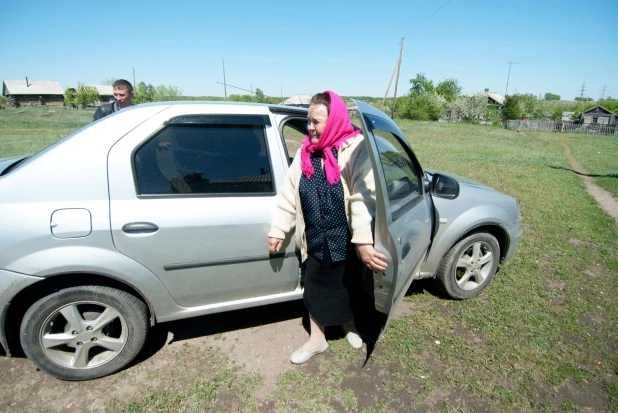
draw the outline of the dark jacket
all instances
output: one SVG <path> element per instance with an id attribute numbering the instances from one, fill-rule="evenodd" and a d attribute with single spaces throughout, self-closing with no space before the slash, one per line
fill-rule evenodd
<path id="1" fill-rule="evenodd" d="M 93 121 L 95 121 L 118 111 L 121 109 L 117 102 L 112 102 L 112 103 L 99 106 L 93 117 Z"/>

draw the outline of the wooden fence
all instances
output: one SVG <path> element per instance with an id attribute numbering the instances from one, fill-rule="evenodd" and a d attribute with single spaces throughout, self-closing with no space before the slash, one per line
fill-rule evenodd
<path id="1" fill-rule="evenodd" d="M 618 135 L 618 129 L 615 125 L 593 124 L 585 124 L 581 125 L 570 122 L 543 120 L 507 120 L 507 129 L 511 130 L 524 131 L 564 132 L 590 134 L 613 135 Z"/>

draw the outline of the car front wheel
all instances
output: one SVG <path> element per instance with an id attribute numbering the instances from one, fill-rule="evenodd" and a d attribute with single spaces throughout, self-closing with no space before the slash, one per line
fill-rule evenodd
<path id="1" fill-rule="evenodd" d="M 142 348 L 147 335 L 148 327 L 146 305 L 136 297 L 126 292 L 104 286 L 83 286 L 62 289 L 39 300 L 30 307 L 23 318 L 20 331 L 21 343 L 27 357 L 41 370 L 62 380 L 87 380 L 102 377 L 118 371 L 132 361 Z"/>
<path id="2" fill-rule="evenodd" d="M 483 232 L 476 232 L 461 240 L 450 249 L 441 262 L 437 276 L 439 286 L 453 299 L 465 299 L 477 296 L 490 282 L 497 270 L 500 256 L 500 245 L 493 235 Z"/>

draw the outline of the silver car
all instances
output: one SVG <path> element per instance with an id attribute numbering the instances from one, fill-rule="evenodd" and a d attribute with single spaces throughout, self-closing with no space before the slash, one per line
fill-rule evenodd
<path id="1" fill-rule="evenodd" d="M 87 380 L 111 374 L 126 366 L 142 350 L 149 328 L 156 323 L 302 298 L 301 270 L 293 242 L 288 241 L 279 255 L 267 254 L 267 234 L 275 200 L 300 138 L 306 131 L 306 109 L 271 105 L 189 102 L 143 104 L 117 113 L 87 126 L 33 156 L 0 160 L 0 342 L 9 356 L 21 347 L 37 368 L 64 380 Z M 375 246 L 389 258 L 390 265 L 384 273 L 368 274 L 376 309 L 388 317 L 415 278 L 434 278 L 445 292 L 457 300 L 480 294 L 495 274 L 499 264 L 513 256 L 521 233 L 521 218 L 516 200 L 485 186 L 436 171 L 424 171 L 397 125 L 382 112 L 358 101 L 359 116 L 355 122 L 363 130 L 376 178 Z"/>

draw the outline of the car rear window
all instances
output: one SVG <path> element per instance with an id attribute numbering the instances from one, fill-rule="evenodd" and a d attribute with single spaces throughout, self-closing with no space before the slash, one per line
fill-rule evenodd
<path id="1" fill-rule="evenodd" d="M 274 192 L 270 165 L 263 124 L 248 124 L 198 124 L 190 123 L 170 124 L 152 137 L 135 152 L 133 161 L 140 195 L 184 194 L 249 194 Z"/>

